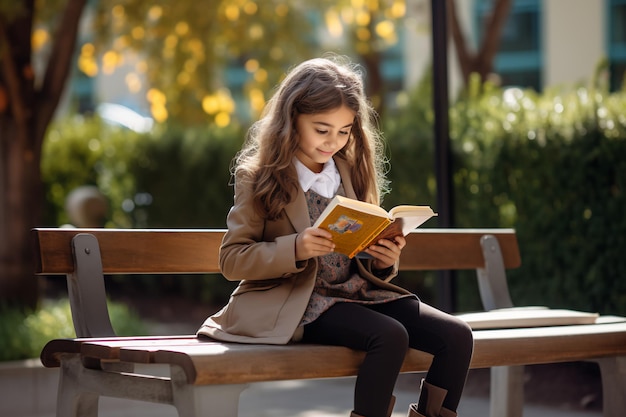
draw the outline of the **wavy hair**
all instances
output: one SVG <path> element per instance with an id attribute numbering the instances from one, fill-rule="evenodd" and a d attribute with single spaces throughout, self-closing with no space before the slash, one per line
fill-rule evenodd
<path id="1" fill-rule="evenodd" d="M 298 141 L 296 133 L 296 122 L 298 115 L 323 113 L 334 110 L 344 105 L 354 111 L 355 117 L 348 142 L 336 155 L 349 163 L 352 183 L 358 199 L 379 205 L 383 194 L 387 192 L 386 163 L 382 136 L 377 127 L 376 113 L 365 95 L 360 71 L 358 66 L 341 57 L 329 56 L 309 60 L 297 65 L 288 72 L 267 104 L 260 118 L 249 130 L 244 145 L 233 161 L 233 173 L 239 182 L 246 179 L 253 182 L 250 188 L 254 194 L 255 209 L 265 218 L 274 219 L 281 217 L 285 206 L 294 199 L 298 188 L 298 179 L 292 160 L 298 149 Z"/>

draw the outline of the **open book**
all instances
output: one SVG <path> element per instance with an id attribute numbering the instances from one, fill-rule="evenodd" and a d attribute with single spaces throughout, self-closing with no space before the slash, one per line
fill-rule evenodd
<path id="1" fill-rule="evenodd" d="M 406 235 L 412 230 L 421 225 L 436 214 L 429 206 L 414 206 L 406 205 L 396 206 L 388 212 L 379 206 L 341 196 L 335 196 L 313 226 L 328 230 L 333 236 L 333 241 L 336 245 L 335 252 L 343 253 L 351 258 L 357 255 L 361 257 L 370 257 L 365 253 L 361 253 L 364 249 L 381 239 L 391 239 L 400 235 Z"/>

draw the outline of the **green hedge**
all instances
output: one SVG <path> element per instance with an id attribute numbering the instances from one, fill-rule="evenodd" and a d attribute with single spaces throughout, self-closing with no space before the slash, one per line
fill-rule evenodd
<path id="1" fill-rule="evenodd" d="M 26 313 L 18 309 L 5 307 L 0 309 L 0 361 L 7 361 L 34 358 L 39 356 L 42 349 L 49 340 L 60 338 L 73 338 L 75 335 L 69 303 L 66 299 L 55 301 L 46 301 L 35 311 Z M 147 326 L 140 320 L 138 316 L 122 304 L 109 302 L 108 307 L 112 325 L 119 336 L 144 335 L 148 333 Z"/>
<path id="2" fill-rule="evenodd" d="M 463 97 L 451 105 L 450 115 L 456 227 L 515 227 L 522 254 L 522 267 L 512 272 L 509 279 L 513 300 L 516 305 L 546 305 L 626 315 L 626 259 L 621 255 L 626 249 L 626 226 L 624 189 L 626 180 L 626 122 L 623 114 L 626 98 L 623 92 L 608 93 L 602 85 L 541 93 L 516 89 L 506 90 L 473 82 Z M 246 129 L 236 126 L 227 129 L 170 127 L 142 137 L 122 130 L 103 129 L 96 120 L 58 122 L 50 132 L 44 152 L 44 172 L 52 222 L 64 223 L 62 199 L 71 188 L 84 183 L 99 185 L 112 202 L 111 226 L 122 227 L 223 227 L 232 201 L 232 188 L 228 186 L 230 161 L 242 142 Z M 384 200 L 386 208 L 401 203 L 435 204 L 436 188 L 433 165 L 434 156 L 430 83 L 427 78 L 414 90 L 406 93 L 405 104 L 395 112 L 388 111 L 381 125 L 386 134 L 391 165 L 392 192 Z M 216 279 L 180 280 L 164 278 L 141 283 L 154 293 L 177 291 L 207 300 L 222 299 L 230 291 L 231 285 Z M 459 278 L 458 303 L 459 311 L 480 308 L 475 279 Z M 434 277 L 421 274 L 419 284 L 412 278 L 399 277 L 430 300 L 434 292 Z M 95 137 L 101 146 L 91 146 Z M 437 226 L 432 220 L 426 227 Z"/>
<path id="3" fill-rule="evenodd" d="M 623 112 L 626 96 L 622 91 L 610 95 L 605 91 L 579 90 L 565 94 L 548 93 L 536 101 L 520 93 L 513 114 L 517 116 L 519 129 L 509 129 L 505 134 L 494 164 L 493 186 L 494 194 L 514 208 L 514 225 L 518 232 L 521 247 L 523 267 L 509 276 L 514 299 L 523 304 L 534 303 L 620 314 L 626 314 L 626 259 L 623 255 L 626 245 L 626 134 Z M 522 109 L 530 106 L 533 112 Z"/>
<path id="4" fill-rule="evenodd" d="M 126 227 L 134 227 L 130 214 L 122 209 L 125 200 L 132 199 L 136 190 L 135 179 L 129 173 L 140 142 L 145 141 L 146 137 L 128 130 L 103 124 L 96 118 L 85 118 L 81 116 L 57 121 L 49 128 L 42 151 L 42 177 L 46 194 L 45 225 L 55 226 L 69 223 L 70 219 L 64 209 L 65 199 L 72 190 L 83 185 L 96 185 L 110 201 L 111 210 L 107 226 Z"/>
<path id="5" fill-rule="evenodd" d="M 245 134 L 243 130 L 236 126 L 225 128 L 210 127 L 204 128 L 184 128 L 178 127 L 171 127 L 160 134 L 147 138 L 138 144 L 132 165 L 129 172 L 136 182 L 136 192 L 149 197 L 149 202 L 137 205 L 134 215 L 134 227 L 224 227 L 226 215 L 233 201 L 233 190 L 231 186 L 229 169 L 233 156 L 241 147 Z"/>

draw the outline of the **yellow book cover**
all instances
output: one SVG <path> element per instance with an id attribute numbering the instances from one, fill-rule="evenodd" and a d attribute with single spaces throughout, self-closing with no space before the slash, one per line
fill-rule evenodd
<path id="1" fill-rule="evenodd" d="M 417 206 L 403 205 L 395 207 L 388 212 L 381 207 L 371 204 L 341 196 L 335 196 L 313 226 L 328 230 L 333 236 L 333 241 L 336 245 L 335 252 L 343 253 L 351 258 L 358 254 L 373 243 L 383 238 L 390 239 L 399 235 L 406 235 L 412 230 L 419 226 L 432 217 L 437 215 L 429 206 Z M 361 254 L 365 257 L 370 257 L 366 254 Z"/>

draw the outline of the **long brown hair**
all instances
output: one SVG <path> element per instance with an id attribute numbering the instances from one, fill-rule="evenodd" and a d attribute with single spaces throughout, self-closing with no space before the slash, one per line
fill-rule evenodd
<path id="1" fill-rule="evenodd" d="M 322 113 L 336 109 L 344 105 L 356 113 L 348 143 L 335 155 L 349 162 L 352 183 L 358 199 L 379 204 L 382 196 L 387 190 L 384 151 L 382 137 L 376 126 L 376 114 L 365 94 L 359 68 L 344 58 L 334 56 L 309 60 L 296 66 L 288 73 L 266 105 L 260 120 L 253 124 L 242 149 L 234 159 L 234 174 L 238 180 L 251 179 L 256 210 L 267 219 L 279 219 L 285 206 L 294 198 L 298 188 L 298 180 L 292 161 L 299 146 L 295 128 L 298 115 Z"/>

